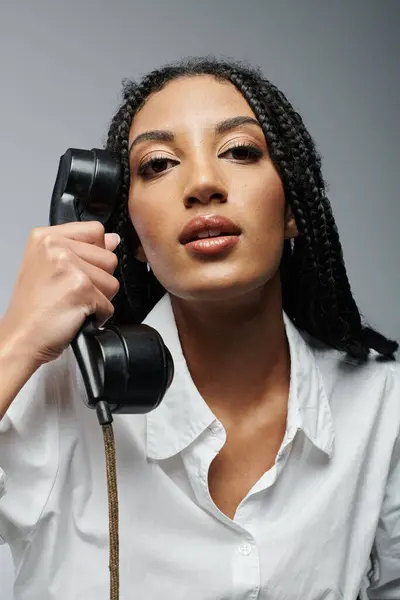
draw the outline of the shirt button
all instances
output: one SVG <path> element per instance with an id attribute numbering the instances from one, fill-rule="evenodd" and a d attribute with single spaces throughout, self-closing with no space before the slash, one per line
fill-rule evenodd
<path id="1" fill-rule="evenodd" d="M 251 553 L 252 549 L 251 545 L 248 543 L 242 543 L 238 548 L 239 552 L 243 555 L 248 555 Z"/>

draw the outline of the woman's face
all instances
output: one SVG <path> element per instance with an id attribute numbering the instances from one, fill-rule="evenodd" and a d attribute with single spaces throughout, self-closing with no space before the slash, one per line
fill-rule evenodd
<path id="1" fill-rule="evenodd" d="M 130 166 L 129 214 L 142 246 L 137 257 L 148 260 L 156 277 L 167 291 L 178 298 L 197 300 L 220 300 L 248 293 L 266 284 L 277 274 L 282 253 L 284 239 L 296 236 L 297 230 L 290 212 L 285 222 L 283 185 L 269 156 L 266 140 L 258 123 L 244 122 L 233 127 L 217 128 L 221 123 L 237 117 L 257 118 L 243 97 L 230 82 L 221 82 L 208 74 L 178 79 L 169 83 L 160 91 L 153 94 L 134 118 L 129 134 Z M 182 229 L 191 218 L 213 214 L 230 218 L 242 230 L 237 243 L 231 248 L 213 256 L 195 255 L 178 241 Z M 137 136 L 154 130 L 168 132 L 173 135 L 146 136 L 132 145 Z"/>

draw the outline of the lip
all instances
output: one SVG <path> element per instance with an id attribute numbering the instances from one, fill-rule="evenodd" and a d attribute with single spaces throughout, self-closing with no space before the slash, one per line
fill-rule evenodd
<path id="1" fill-rule="evenodd" d="M 194 256 L 220 256 L 221 254 L 225 254 L 237 244 L 240 239 L 240 235 L 231 235 L 227 236 L 211 237 L 188 242 L 184 247 L 187 251 Z"/>
<path id="2" fill-rule="evenodd" d="M 179 236 L 179 242 L 183 245 L 195 239 L 199 233 L 209 230 L 217 230 L 221 232 L 221 234 L 240 235 L 242 229 L 231 220 L 224 216 L 212 214 L 214 215 L 199 216 L 192 219 L 185 225 Z"/>

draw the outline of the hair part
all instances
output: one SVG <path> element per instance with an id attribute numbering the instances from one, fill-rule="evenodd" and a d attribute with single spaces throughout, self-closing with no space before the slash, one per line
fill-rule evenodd
<path id="1" fill-rule="evenodd" d="M 285 240 L 280 267 L 283 309 L 296 326 L 324 344 L 343 352 L 361 364 L 366 362 L 372 348 L 385 359 L 393 360 L 399 345 L 371 328 L 359 310 L 353 297 L 347 275 L 339 236 L 322 173 L 321 160 L 314 143 L 301 118 L 283 93 L 272 83 L 263 76 L 260 70 L 238 61 L 217 60 L 213 57 L 196 57 L 182 60 L 152 71 L 138 83 L 128 79 L 123 81 L 123 100 L 111 122 L 105 147 L 115 153 L 122 166 L 122 182 L 118 200 L 106 230 L 118 232 L 122 240 L 116 250 L 119 260 L 116 275 L 122 284 L 113 302 L 115 310 L 112 321 L 116 323 L 140 323 L 166 291 L 146 265 L 135 258 L 134 254 L 140 243 L 129 216 L 128 201 L 130 176 L 128 139 L 132 120 L 151 94 L 160 90 L 170 81 L 186 76 L 211 75 L 219 80 L 231 82 L 248 102 L 259 122 L 266 139 L 270 156 L 282 180 L 286 205 L 291 207 L 299 234 L 294 240 Z"/>

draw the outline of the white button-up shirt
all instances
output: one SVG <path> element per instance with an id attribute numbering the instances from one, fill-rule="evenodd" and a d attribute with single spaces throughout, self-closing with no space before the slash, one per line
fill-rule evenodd
<path id="1" fill-rule="evenodd" d="M 361 589 L 362 598 L 400 600 L 400 363 L 379 361 L 374 351 L 368 363 L 361 367 L 343 359 L 343 353 L 328 349 L 297 329 L 284 312 L 284 323 L 290 347 L 291 372 L 287 428 L 273 467 L 263 474 L 237 508 L 233 521 L 214 505 L 208 489 L 208 468 L 226 441 L 226 432 L 195 387 L 184 359 L 169 298 L 167 293 L 144 321 L 158 330 L 172 353 L 175 365 L 175 377 L 160 406 L 148 415 L 114 415 L 120 519 L 120 600 L 354 600 Z M 60 358 L 40 368 L 26 383 L 0 423 L 0 535 L 10 547 L 15 565 L 15 600 L 107 600 L 109 596 L 109 554 L 107 490 L 103 436 L 95 412 L 83 405 L 84 385 L 72 351 L 69 347 Z"/>

